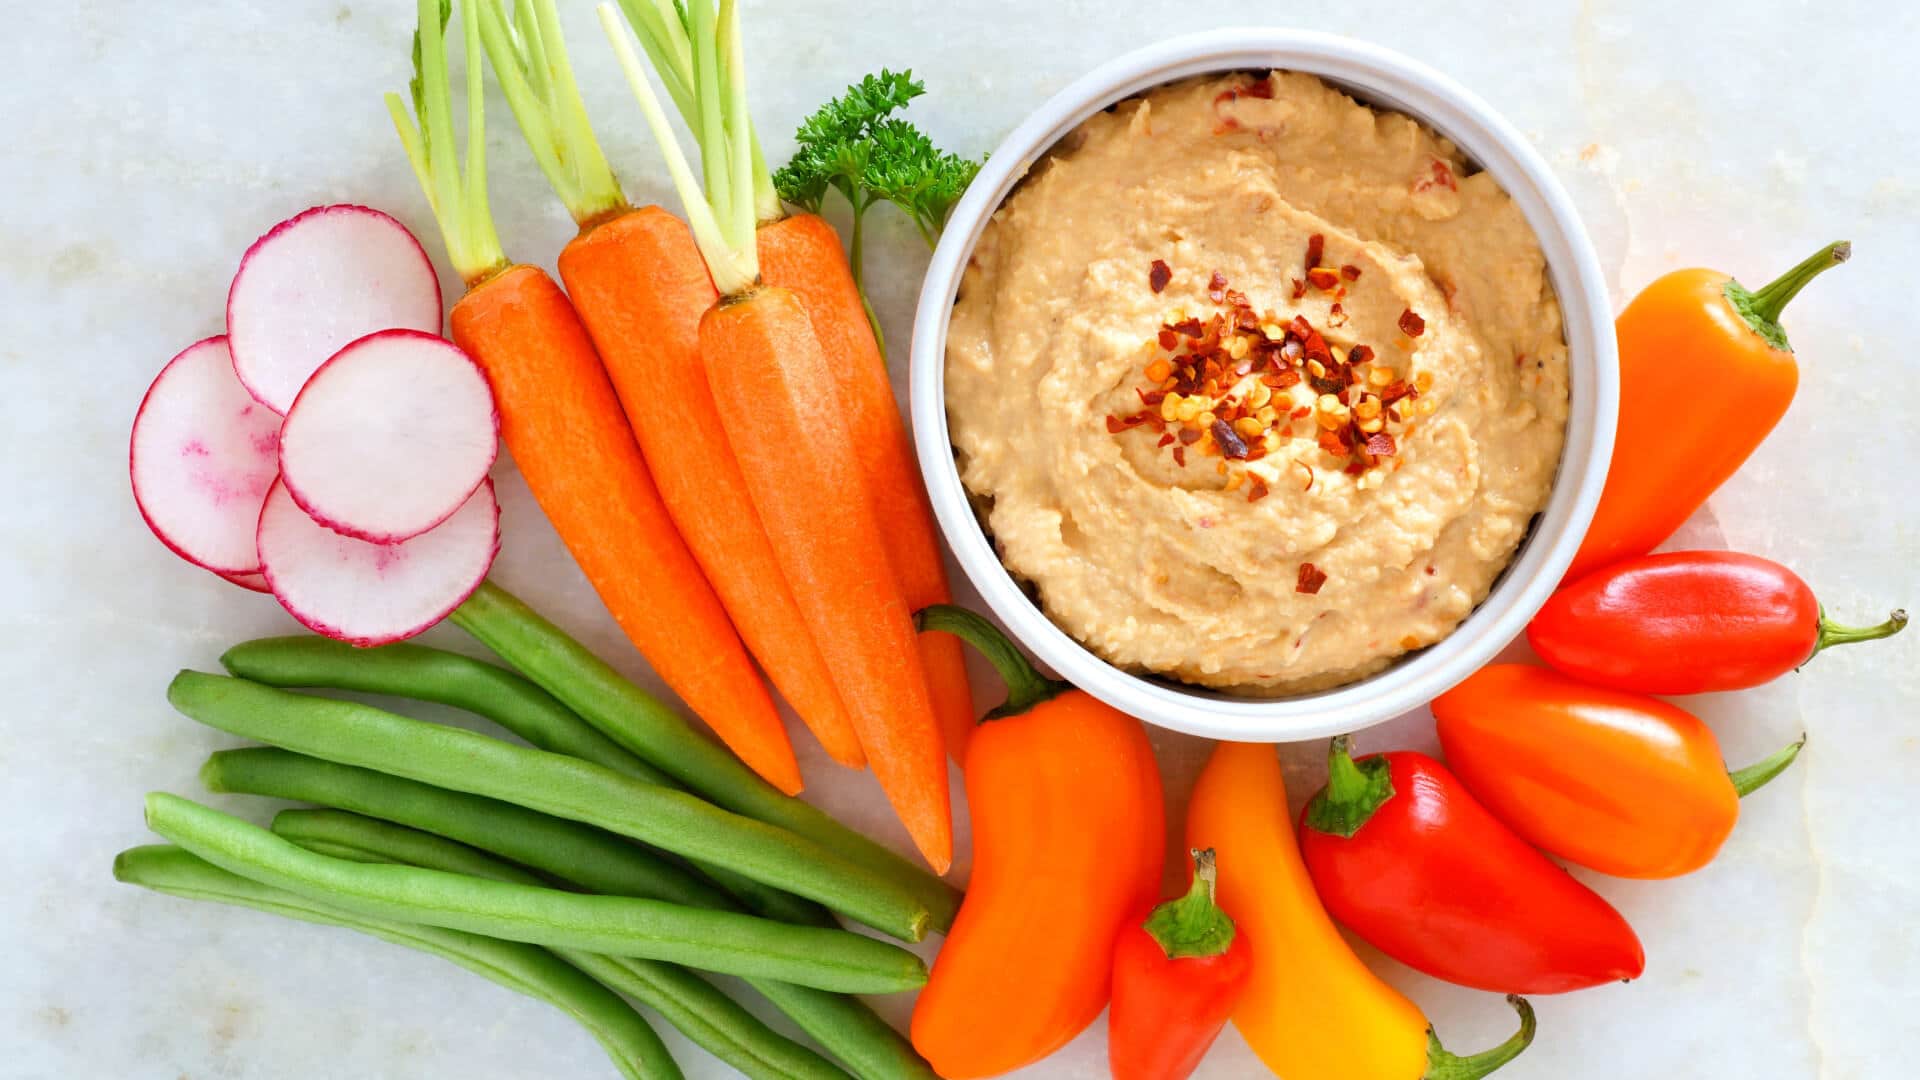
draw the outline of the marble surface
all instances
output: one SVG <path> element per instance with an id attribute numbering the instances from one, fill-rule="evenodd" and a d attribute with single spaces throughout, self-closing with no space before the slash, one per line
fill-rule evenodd
<path id="1" fill-rule="evenodd" d="M 0 123 L 0 318 L 0 597 L 0 856 L 0 1077 L 216 1078 L 613 1075 L 591 1041 L 562 1016 L 433 960 L 347 933 L 147 894 L 111 881 L 111 854 L 144 840 L 139 798 L 152 788 L 196 795 L 199 761 L 231 741 L 172 714 L 161 691 L 178 667 L 210 668 L 225 644 L 294 627 L 270 601 L 228 587 L 173 558 L 140 526 L 125 481 L 125 432 L 143 387 L 170 353 L 221 326 L 221 301 L 238 252 L 267 225 L 309 204 L 350 199 L 389 208 L 427 235 L 432 225 L 382 113 L 380 92 L 405 86 L 411 5 L 393 0 L 296 0 L 160 5 L 99 1 L 9 6 Z M 1920 21 L 1911 5 L 1593 0 L 1576 4 L 1216 3 L 790 0 L 746 5 L 757 112 L 774 155 L 804 111 L 871 67 L 912 66 L 933 88 L 913 116 L 958 150 L 983 152 L 1040 100 L 1098 61 L 1180 29 L 1276 22 L 1363 35 L 1435 63 L 1502 108 L 1550 159 L 1583 211 L 1620 300 L 1659 271 L 1701 261 L 1758 283 L 1831 238 L 1855 239 L 1855 262 L 1814 287 L 1788 317 L 1803 364 L 1803 390 L 1781 428 L 1687 531 L 1697 542 L 1749 549 L 1796 565 L 1837 615 L 1867 619 L 1897 601 L 1920 604 L 1920 449 L 1909 258 L 1920 246 L 1920 186 L 1910 168 L 1920 137 L 1920 70 L 1910 55 Z M 1637 924 L 1650 954 L 1642 981 L 1540 1002 L 1539 1043 L 1502 1076 L 1538 1080 L 1632 1076 L 1854 1079 L 1889 1075 L 1920 1038 L 1914 778 L 1920 775 L 1920 633 L 1835 654 L 1764 690 L 1694 701 L 1739 763 L 1810 731 L 1804 762 L 1752 801 L 1719 862 L 1680 882 L 1596 884 Z M 496 576 L 645 679 L 506 462 L 500 467 L 508 536 Z M 584 1 L 565 11 L 591 109 L 636 202 L 669 196 Z M 571 231 L 494 100 L 490 141 L 500 232 L 520 258 L 547 261 Z M 868 256 L 891 339 L 903 343 L 925 251 L 901 219 L 877 212 Z M 1440 985 L 1379 960 L 1459 1049 L 1496 1041 L 1512 1019 L 1497 998 Z M 901 844 L 869 779 L 837 774 L 802 735 L 814 799 Z M 1104 1076 L 1102 1026 L 1028 1075 Z M 1176 808 L 1206 749 L 1197 739 L 1156 736 Z M 1432 744 L 1430 718 L 1416 714 L 1363 736 L 1362 747 Z M 1229 1031 L 1201 1075 L 1255 1076 L 1258 1064 Z M 1286 751 L 1297 799 L 1317 779 L 1318 746 Z M 691 1076 L 727 1072 L 687 1047 Z"/>

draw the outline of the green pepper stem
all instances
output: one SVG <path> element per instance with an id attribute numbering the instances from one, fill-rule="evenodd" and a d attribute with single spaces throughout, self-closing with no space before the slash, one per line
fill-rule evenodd
<path id="1" fill-rule="evenodd" d="M 1777 322 L 1789 302 L 1808 284 L 1821 273 L 1847 261 L 1851 254 L 1851 243 L 1843 241 L 1829 244 L 1782 275 L 1753 293 L 1755 314 L 1770 322 Z"/>
<path id="2" fill-rule="evenodd" d="M 982 653 L 993 665 L 1008 689 L 1008 697 L 1002 705 L 988 713 L 984 719 L 991 720 L 1020 715 L 1072 688 L 1067 682 L 1045 678 L 1015 645 L 989 621 L 975 612 L 955 605 L 935 604 L 920 610 L 914 616 L 916 628 L 921 631 L 945 632 L 960 638 Z"/>
<path id="3" fill-rule="evenodd" d="M 1729 778 L 1738 796 L 1743 798 L 1766 784 L 1786 770 L 1796 759 L 1808 739 L 1803 733 L 1799 739 L 1767 758 L 1743 769 L 1728 772 Z"/>
<path id="4" fill-rule="evenodd" d="M 1536 1032 L 1536 1018 L 1530 1003 L 1516 995 L 1508 995 L 1507 1000 L 1520 1017 L 1520 1029 L 1504 1043 L 1475 1055 L 1459 1056 L 1446 1050 L 1430 1026 L 1428 1032 L 1428 1067 L 1420 1080 L 1480 1080 L 1513 1060 L 1531 1044 Z"/>
<path id="5" fill-rule="evenodd" d="M 1375 757 L 1357 763 L 1350 754 L 1350 736 L 1342 735 L 1330 741 L 1328 762 L 1328 783 L 1309 803 L 1306 816 L 1307 825 L 1314 830 L 1344 838 L 1352 838 L 1395 792 L 1390 775 L 1390 762 L 1384 757 Z"/>
<path id="6" fill-rule="evenodd" d="M 1903 609 L 1895 609 L 1884 622 L 1872 626 L 1856 627 L 1840 624 L 1830 621 L 1822 608 L 1819 616 L 1817 641 L 1809 659 L 1831 646 L 1890 637 L 1904 629 L 1909 620 L 1907 612 Z"/>
<path id="7" fill-rule="evenodd" d="M 1216 863 L 1213 849 L 1190 849 L 1195 868 L 1192 884 L 1185 896 L 1157 905 L 1142 926 L 1170 959 L 1215 957 L 1224 954 L 1232 945 L 1236 929 L 1233 920 L 1215 903 Z"/>
<path id="8" fill-rule="evenodd" d="M 1724 293 L 1728 301 L 1754 331 L 1776 350 L 1791 351 L 1791 346 L 1778 319 L 1788 303 L 1819 274 L 1849 260 L 1851 253 L 1851 243 L 1843 241 L 1830 244 L 1758 290 L 1749 290 L 1731 279 L 1725 284 Z"/>

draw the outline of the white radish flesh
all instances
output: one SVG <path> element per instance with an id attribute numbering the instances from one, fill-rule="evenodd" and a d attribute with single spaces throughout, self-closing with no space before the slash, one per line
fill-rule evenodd
<path id="1" fill-rule="evenodd" d="M 280 472 L 291 497 L 308 515 L 337 533 L 377 543 L 394 543 L 424 533 L 456 512 L 484 479 L 498 452 L 498 419 L 489 385 L 479 367 L 456 346 L 439 337 L 408 329 L 373 333 L 346 346 L 314 372 L 289 411 L 280 438 Z"/>
<path id="2" fill-rule="evenodd" d="M 274 227 L 246 251 L 229 290 L 226 315 L 235 372 L 251 394 L 277 413 L 285 413 L 313 371 L 343 346 L 371 332 L 395 327 L 438 333 L 443 313 L 438 278 L 424 249 L 406 228 L 387 214 L 361 206 L 337 205 L 312 208 Z"/>
<path id="3" fill-rule="evenodd" d="M 408 638 L 430 628 L 466 599 L 484 578 L 499 547 L 499 513 L 491 482 L 484 482 L 455 514 L 434 529 L 401 543 L 380 545 L 343 536 L 312 520 L 294 503 L 282 482 L 274 485 L 259 516 L 258 545 L 262 567 L 274 595 L 292 616 L 315 632 L 367 647 Z"/>
<path id="4" fill-rule="evenodd" d="M 254 534 L 261 507 L 276 474 L 280 417 L 254 400 L 236 379 L 225 337 L 216 336 L 197 342 L 173 358 L 154 380 L 141 404 L 132 428 L 129 458 L 133 491 L 140 513 L 158 538 L 183 559 L 224 576 L 257 571 L 259 564 Z"/>

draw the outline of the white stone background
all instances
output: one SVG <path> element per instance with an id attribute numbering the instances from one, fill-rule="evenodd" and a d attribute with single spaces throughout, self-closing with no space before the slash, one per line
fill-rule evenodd
<path id="1" fill-rule="evenodd" d="M 7 694 L 0 720 L 0 1077 L 218 1078 L 613 1075 L 590 1038 L 558 1014 L 429 958 L 343 932 L 147 894 L 111 881 L 111 854 L 144 840 L 139 799 L 150 788 L 196 794 L 195 769 L 225 739 L 170 712 L 161 691 L 177 667 L 211 668 L 227 643 L 295 628 L 271 601 L 230 588 L 171 557 L 139 523 L 124 474 L 126 428 L 146 382 L 176 348 L 221 328 L 221 301 L 238 252 L 270 223 L 311 204 L 352 199 L 390 209 L 430 238 L 432 224 L 382 112 L 380 92 L 405 87 L 412 5 L 394 0 L 8 5 L 0 49 L 0 318 L 0 682 Z M 912 116 L 955 149 L 983 153 L 1039 102 L 1095 63 L 1180 30 L 1269 23 L 1353 33 L 1424 58 L 1486 97 L 1531 137 L 1575 196 L 1608 271 L 1616 302 L 1667 268 L 1711 264 L 1756 285 L 1830 239 L 1854 239 L 1854 263 L 1816 284 L 1789 315 L 1804 382 L 1787 420 L 1688 532 L 1797 566 L 1838 615 L 1874 619 L 1896 600 L 1920 604 L 1913 270 L 1902 266 L 1920 247 L 1918 16 L 1905 4 L 1589 0 L 1576 4 L 1216 3 L 748 0 L 746 19 L 757 116 L 776 157 L 803 113 L 879 65 L 913 68 L 932 88 Z M 1753 800 L 1718 863 L 1686 879 L 1662 883 L 1595 882 L 1639 927 L 1650 961 L 1639 982 L 1541 1001 L 1538 1045 L 1503 1075 L 1519 1080 L 1625 1077 L 1867 1078 L 1897 1075 L 1920 1036 L 1914 782 L 1920 779 L 1915 635 L 1839 652 L 1764 690 L 1694 701 L 1741 764 L 1809 730 L 1802 764 Z M 507 542 L 496 575 L 638 677 L 647 678 L 503 460 Z M 635 203 L 671 197 L 585 2 L 568 0 L 565 17 L 593 116 Z M 520 258 L 548 263 L 571 231 L 494 99 L 489 144 L 500 233 Z M 1502 1038 L 1512 1018 L 1496 998 L 1438 984 L 1369 954 L 1461 1050 Z M 894 341 L 904 343 L 926 252 L 902 220 L 877 211 L 869 247 L 876 302 Z M 837 773 L 801 734 L 813 798 L 855 823 L 904 844 L 869 778 Z M 1104 1076 L 1103 1023 L 1026 1076 Z M 1157 734 L 1175 817 L 1206 744 Z M 1424 713 L 1366 734 L 1362 747 L 1433 745 Z M 1259 1065 L 1229 1030 L 1201 1075 L 1255 1076 Z M 1318 780 L 1318 746 L 1286 752 L 1297 800 Z M 727 1072 L 668 1032 L 692 1076 Z M 881 1003 L 904 1022 L 907 1000 Z"/>

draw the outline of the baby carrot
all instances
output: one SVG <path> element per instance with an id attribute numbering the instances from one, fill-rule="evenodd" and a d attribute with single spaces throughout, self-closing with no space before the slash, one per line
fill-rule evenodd
<path id="1" fill-rule="evenodd" d="M 666 682 L 750 765 L 787 793 L 801 790 L 799 770 L 770 697 L 710 584 L 673 525 L 587 333 L 560 288 L 538 268 L 510 264 L 499 246 L 486 196 L 480 64 L 467 65 L 468 159 L 463 170 L 453 149 L 452 88 L 447 69 L 439 0 L 420 0 L 416 127 L 399 95 L 388 95 L 389 110 L 441 228 L 450 257 L 470 290 L 451 312 L 452 338 L 485 370 L 501 415 L 501 433 L 541 507 L 618 623 Z M 481 47 L 478 8 L 470 3 L 461 9 L 467 53 L 476 57 Z"/>
<path id="2" fill-rule="evenodd" d="M 836 761 L 858 768 L 865 760 L 823 659 L 788 589 L 719 422 L 698 349 L 698 316 L 716 300 L 714 287 L 686 225 L 658 207 L 630 209 L 586 119 L 552 0 L 516 4 L 519 27 L 511 26 L 498 0 L 474 0 L 489 61 L 530 148 L 581 230 L 559 255 L 559 273 L 607 371 L 672 519 L 761 668 Z"/>
<path id="3" fill-rule="evenodd" d="M 847 432 L 881 528 L 883 550 L 910 611 L 952 601 L 932 514 L 916 465 L 910 436 L 895 400 L 889 375 L 838 235 L 826 221 L 815 214 L 797 214 L 760 225 L 756 242 L 764 281 L 791 289 L 800 297 L 827 359 Z M 943 731 L 947 753 L 958 763 L 976 723 L 961 641 L 950 634 L 929 631 L 917 639 L 930 694 Z"/>
<path id="4" fill-rule="evenodd" d="M 694 128 L 708 179 L 704 191 L 696 180 L 611 3 L 598 9 L 630 85 L 662 150 L 721 300 L 701 318 L 698 340 L 721 419 L 786 579 L 834 678 L 876 777 L 924 858 L 939 873 L 952 864 L 952 838 L 946 764 L 907 605 L 883 557 L 882 535 L 835 401 L 831 374 L 805 309 L 791 290 L 758 285 L 752 152 L 737 8 L 733 0 L 699 0 L 686 6 L 701 118 Z"/>

